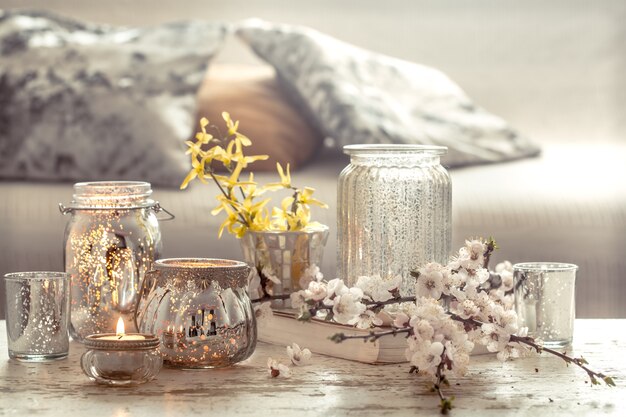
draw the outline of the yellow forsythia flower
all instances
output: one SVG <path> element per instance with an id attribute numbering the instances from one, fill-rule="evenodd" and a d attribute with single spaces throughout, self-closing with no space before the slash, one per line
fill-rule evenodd
<path id="1" fill-rule="evenodd" d="M 244 148 L 252 144 L 251 140 L 239 132 L 239 121 L 233 121 L 226 111 L 221 114 L 227 128 L 227 135 L 223 138 L 215 137 L 206 131 L 210 121 L 203 117 L 200 121 L 200 132 L 196 133 L 194 139 L 185 142 L 188 148 L 185 154 L 190 154 L 192 168 L 183 181 L 180 188 L 185 189 L 191 181 L 197 178 L 204 183 L 210 177 L 221 190 L 217 197 L 218 204 L 211 212 L 214 216 L 224 212 L 226 217 L 219 227 L 218 235 L 220 238 L 225 230 L 239 238 L 243 236 L 247 231 L 296 230 L 319 227 L 319 223 L 311 222 L 310 204 L 325 208 L 329 206 L 312 197 L 315 189 L 308 187 L 301 189 L 293 187 L 290 172 L 290 165 L 286 164 L 286 170 L 277 162 L 277 171 L 281 181 L 260 186 L 254 179 L 254 174 L 250 172 L 247 182 L 240 179 L 244 169 L 256 161 L 268 159 L 268 155 L 245 155 Z M 255 200 L 268 191 L 281 190 L 292 190 L 293 196 L 286 197 L 282 200 L 280 209 L 275 207 L 271 211 L 266 207 L 270 201 L 269 197 L 259 201 Z M 213 161 L 218 161 L 229 171 L 228 175 L 216 174 L 213 170 Z"/>

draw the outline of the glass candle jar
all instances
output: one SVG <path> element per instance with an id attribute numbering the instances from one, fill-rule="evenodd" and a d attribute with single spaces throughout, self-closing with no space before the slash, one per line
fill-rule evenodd
<path id="1" fill-rule="evenodd" d="M 22 361 L 43 361 L 67 358 L 69 350 L 68 325 L 69 321 L 69 281 L 68 274 L 61 272 L 21 272 L 5 274 L 6 294 L 6 321 L 8 352 L 10 358 Z"/>
<path id="2" fill-rule="evenodd" d="M 162 359 L 159 349 L 159 340 L 152 335 L 138 334 L 130 334 L 122 336 L 114 334 L 88 335 L 84 340 L 87 351 L 81 356 L 81 365 L 84 372 L 91 380 L 104 385 L 138 385 L 154 379 L 158 374 L 162 366 Z"/>
<path id="3" fill-rule="evenodd" d="M 59 205 L 63 214 L 71 213 L 71 217 L 66 227 L 64 253 L 65 267 L 71 278 L 71 317 L 70 334 L 74 340 L 82 342 L 87 335 L 100 333 L 115 327 L 116 320 L 122 316 L 129 331 L 136 331 L 133 318 L 136 310 L 138 291 L 146 271 L 150 269 L 153 261 L 159 257 L 161 250 L 161 234 L 156 213 L 162 209 L 158 203 L 149 198 L 152 192 L 151 185 L 145 182 L 120 182 L 91 182 L 75 184 L 73 200 L 67 207 Z"/>
<path id="4" fill-rule="evenodd" d="M 513 265 L 514 273 L 514 289 L 515 303 L 519 326 L 528 328 L 528 335 L 542 341 L 545 347 L 554 348 L 565 348 L 571 344 L 573 340 L 575 313 L 575 285 L 577 265 L 567 263 L 551 262 L 528 262 Z"/>
<path id="5" fill-rule="evenodd" d="M 185 369 L 226 367 L 246 359 L 254 352 L 257 339 L 255 316 L 246 289 L 250 268 L 243 262 L 219 259 L 188 258 L 158 260 L 154 264 L 154 270 L 148 273 L 142 290 L 137 317 L 138 327 L 143 332 L 157 335 L 161 341 L 161 350 L 166 366 Z"/>
<path id="6" fill-rule="evenodd" d="M 338 188 L 338 275 L 352 286 L 361 275 L 378 275 L 385 279 L 399 275 L 403 277 L 402 295 L 413 295 L 415 279 L 410 276 L 410 271 L 427 262 L 447 263 L 451 248 L 451 181 L 447 172 L 440 163 L 440 156 L 446 153 L 447 148 L 439 146 L 401 145 L 352 145 L 344 147 L 344 152 L 351 156 L 350 164 L 340 174 Z"/>

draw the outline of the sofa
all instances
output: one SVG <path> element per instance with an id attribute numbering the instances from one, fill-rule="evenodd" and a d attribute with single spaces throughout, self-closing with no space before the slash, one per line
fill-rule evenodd
<path id="1" fill-rule="evenodd" d="M 318 2 L 293 6 L 266 0 L 249 4 L 237 1 L 226 4 L 192 1 L 179 8 L 171 1 L 146 9 L 148 2 L 135 2 L 133 6 L 142 13 L 131 13 L 122 2 L 89 6 L 69 1 L 36 5 L 79 18 L 106 23 L 144 25 L 193 16 L 233 22 L 254 15 L 273 20 L 305 24 L 365 48 L 436 67 L 447 73 L 478 103 L 509 121 L 541 147 L 541 156 L 508 162 L 451 169 L 453 192 L 453 247 L 459 247 L 465 238 L 475 236 L 494 236 L 499 246 L 493 260 L 571 262 L 578 265 L 577 296 L 577 317 L 626 317 L 626 306 L 621 297 L 626 295 L 626 261 L 623 255 L 626 244 L 626 165 L 626 111 L 626 53 L 622 47 L 626 38 L 618 16 L 626 17 L 626 6 L 615 0 L 600 4 L 561 0 L 554 2 L 475 2 L 470 5 L 460 1 L 423 2 L 395 1 L 382 11 L 376 2 Z M 58 204 L 71 201 L 71 182 L 52 182 L 0 180 L 0 273 L 31 270 L 63 270 L 62 241 L 66 219 L 58 212 Z M 221 218 L 211 216 L 216 189 L 198 183 L 185 190 L 155 186 L 153 197 L 176 216 L 175 220 L 162 223 L 164 257 L 191 256 L 241 258 L 239 242 L 231 236 L 216 237 Z M 314 212 L 318 220 L 332 227 L 321 268 L 326 277 L 334 277 L 336 260 L 336 187 L 338 175 L 348 162 L 346 155 L 320 147 L 309 162 L 293 174 L 299 183 L 315 187 L 320 199 L 329 203 L 331 208 Z M 216 59 L 215 66 L 246 64 L 266 72 L 268 67 L 234 39 L 229 39 Z M 262 173 L 258 178 L 261 182 L 275 179 L 275 173 Z M 0 8 L 12 6 L 11 2 L 0 0 Z"/>

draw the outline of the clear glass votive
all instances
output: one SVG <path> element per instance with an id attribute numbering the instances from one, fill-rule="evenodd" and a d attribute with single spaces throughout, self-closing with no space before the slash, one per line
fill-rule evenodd
<path id="1" fill-rule="evenodd" d="M 24 361 L 42 361 L 60 359 L 67 357 L 69 350 L 69 338 L 68 333 L 70 300 L 69 295 L 69 275 L 63 272 L 19 272 L 5 274 L 6 294 L 5 312 L 9 358 Z"/>
<path id="2" fill-rule="evenodd" d="M 575 282 L 578 266 L 573 264 L 552 262 L 533 262 L 514 264 L 515 303 L 520 327 L 527 327 L 529 336 L 542 341 L 545 347 L 554 348 L 563 348 L 572 344 L 575 313 Z"/>
<path id="3" fill-rule="evenodd" d="M 87 336 L 84 341 L 87 351 L 81 356 L 81 366 L 85 374 L 93 381 L 99 384 L 115 386 L 126 386 L 143 384 L 154 379 L 161 370 L 163 361 L 159 348 L 159 339 L 152 335 L 142 334 L 131 334 L 122 336 L 114 334 L 97 334 Z"/>

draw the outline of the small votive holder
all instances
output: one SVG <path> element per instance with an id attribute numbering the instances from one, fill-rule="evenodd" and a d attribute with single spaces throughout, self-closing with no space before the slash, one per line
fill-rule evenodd
<path id="1" fill-rule="evenodd" d="M 546 348 L 564 348 L 572 344 L 575 314 L 575 283 L 577 266 L 573 264 L 550 262 L 533 262 L 531 263 L 518 263 L 513 266 L 514 274 L 515 303 L 520 327 L 527 327 L 529 336 L 541 341 Z"/>
<path id="2" fill-rule="evenodd" d="M 44 361 L 62 359 L 68 357 L 69 347 L 69 338 L 68 334 L 70 301 L 69 284 L 69 275 L 63 272 L 18 272 L 4 275 L 6 290 L 5 311 L 9 358 L 21 361 Z"/>
<path id="3" fill-rule="evenodd" d="M 161 370 L 163 361 L 159 348 L 159 339 L 153 335 L 139 334 L 130 334 L 123 336 L 114 334 L 88 335 L 84 340 L 84 344 L 87 350 L 82 356 L 81 365 L 84 372 L 91 380 L 103 385 L 124 386 L 139 385 L 154 379 Z"/>

